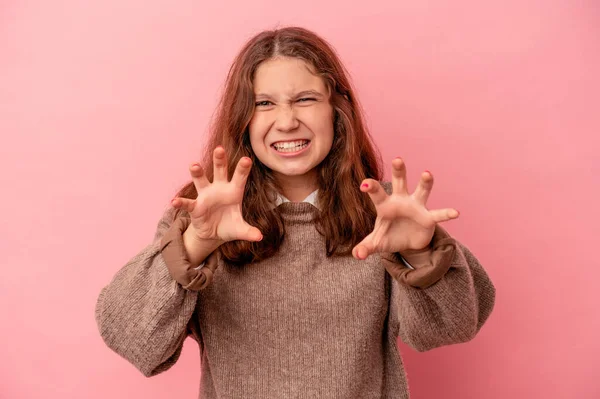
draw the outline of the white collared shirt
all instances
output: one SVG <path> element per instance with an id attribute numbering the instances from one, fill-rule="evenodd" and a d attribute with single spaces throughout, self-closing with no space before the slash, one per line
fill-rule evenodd
<path id="1" fill-rule="evenodd" d="M 317 189 L 307 196 L 302 202 L 307 202 L 318 208 L 317 203 L 316 205 L 317 199 L 317 195 L 319 190 Z M 284 196 L 283 195 L 278 193 L 278 194 L 276 202 L 276 206 L 278 206 L 283 203 L 287 202 L 291 202 Z"/>

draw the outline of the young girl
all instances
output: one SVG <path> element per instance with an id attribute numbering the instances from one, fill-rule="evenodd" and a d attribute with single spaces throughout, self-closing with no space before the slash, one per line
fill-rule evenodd
<path id="1" fill-rule="evenodd" d="M 426 203 L 434 182 L 431 173 L 424 172 L 413 194 L 408 192 L 405 165 L 399 157 L 392 162 L 392 183 L 382 182 L 381 161 L 364 124 L 358 102 L 342 64 L 330 46 L 314 33 L 297 27 L 261 32 L 244 46 L 231 67 L 202 165 L 190 165 L 192 182 L 182 189 L 158 224 L 154 241 L 123 267 L 100 293 L 96 310 L 97 323 L 105 343 L 149 377 L 169 369 L 179 358 L 185 338 L 190 336 L 199 343 L 201 359 L 200 398 L 409 398 L 406 378 L 396 344 L 397 337 L 418 351 L 471 340 L 492 312 L 496 290 L 473 254 L 438 225 L 459 216 L 455 209 L 427 210 Z"/>

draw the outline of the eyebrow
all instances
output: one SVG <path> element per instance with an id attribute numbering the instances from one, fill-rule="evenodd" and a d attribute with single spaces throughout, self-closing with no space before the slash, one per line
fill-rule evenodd
<path id="1" fill-rule="evenodd" d="M 306 90 L 298 93 L 293 96 L 292 98 L 296 99 L 307 96 L 312 96 L 320 98 L 323 98 L 324 96 L 323 94 L 315 90 Z M 259 93 L 255 95 L 255 98 L 263 97 L 264 98 L 269 98 L 273 97 L 268 94 L 264 93 Z"/>

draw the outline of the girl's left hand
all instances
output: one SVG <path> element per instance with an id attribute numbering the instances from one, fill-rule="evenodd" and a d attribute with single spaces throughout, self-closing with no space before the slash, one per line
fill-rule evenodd
<path id="1" fill-rule="evenodd" d="M 427 171 L 422 174 L 421 179 L 413 194 L 408 193 L 406 181 L 406 168 L 402 159 L 397 158 L 392 161 L 392 194 L 388 196 L 379 182 L 373 179 L 365 179 L 362 183 L 360 188 L 362 192 L 368 193 L 375 206 L 377 215 L 373 231 L 352 249 L 352 254 L 356 259 L 363 260 L 373 253 L 382 252 L 399 252 L 399 253 L 422 250 L 428 247 L 433 237 L 436 223 L 442 222 L 457 218 L 460 212 L 451 208 L 430 210 L 425 207 L 433 185 L 433 176 Z"/>

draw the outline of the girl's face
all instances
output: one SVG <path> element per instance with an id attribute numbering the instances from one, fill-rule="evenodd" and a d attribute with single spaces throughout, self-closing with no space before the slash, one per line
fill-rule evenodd
<path id="1" fill-rule="evenodd" d="M 308 64 L 297 58 L 279 57 L 262 62 L 256 70 L 254 79 L 255 111 L 249 125 L 250 144 L 257 158 L 274 172 L 276 178 L 283 182 L 294 180 L 300 184 L 313 185 L 316 180 L 316 167 L 324 160 L 331 149 L 334 135 L 333 122 L 333 109 L 329 101 L 329 93 L 323 79 L 313 74 Z"/>

